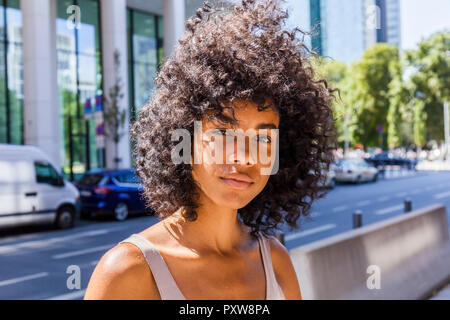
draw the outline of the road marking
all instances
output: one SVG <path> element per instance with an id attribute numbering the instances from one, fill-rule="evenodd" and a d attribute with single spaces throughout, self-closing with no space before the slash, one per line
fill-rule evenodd
<path id="1" fill-rule="evenodd" d="M 71 234 L 62 237 L 78 238 L 85 232 L 92 233 L 102 234 L 110 232 L 115 232 L 123 230 L 130 229 L 142 224 L 142 220 L 147 221 L 147 219 L 151 220 L 151 224 L 155 223 L 159 221 L 157 217 L 153 216 L 143 216 L 141 217 L 137 217 L 134 219 L 130 219 L 125 225 L 117 226 L 116 222 L 106 222 L 96 223 L 92 225 L 88 226 L 82 226 L 82 229 L 73 229 L 65 231 L 55 231 L 55 233 L 62 234 L 62 233 Z M 39 232 L 26 235 L 15 235 L 9 236 L 4 239 L 0 239 L 0 245 L 13 244 L 18 244 L 18 241 L 36 238 L 42 238 L 43 234 L 42 232 Z M 53 239 L 59 239 L 61 237 L 50 238 Z M 61 238 L 63 240 L 66 238 Z"/>
<path id="2" fill-rule="evenodd" d="M 332 211 L 335 212 L 340 212 L 348 209 L 348 206 L 338 206 L 340 207 L 333 208 Z"/>
<path id="3" fill-rule="evenodd" d="M 389 213 L 400 210 L 404 208 L 404 206 L 405 205 L 402 204 L 398 205 L 382 209 L 376 211 L 375 214 L 380 215 L 388 214 Z"/>
<path id="4" fill-rule="evenodd" d="M 368 200 L 364 200 L 366 201 L 361 201 L 357 203 L 357 206 L 366 206 L 370 204 L 372 202 Z"/>
<path id="5" fill-rule="evenodd" d="M 310 217 L 317 217 L 321 215 L 321 213 L 319 212 L 312 212 L 310 215 Z"/>
<path id="6" fill-rule="evenodd" d="M 47 272 L 42 272 L 40 273 L 34 274 L 26 276 L 15 278 L 7 280 L 0 281 L 0 287 L 9 285 L 25 281 L 30 280 L 36 279 L 38 278 L 45 277 L 49 275 Z"/>
<path id="7" fill-rule="evenodd" d="M 379 203 L 380 202 L 384 202 L 390 199 L 390 197 L 386 196 L 382 196 L 384 197 L 381 197 L 377 199 Z"/>
<path id="8" fill-rule="evenodd" d="M 421 189 L 413 189 L 415 190 L 411 191 L 411 194 L 417 194 L 421 193 Z"/>
<path id="9" fill-rule="evenodd" d="M 85 294 L 86 289 L 82 290 L 80 290 L 66 294 L 59 295 L 51 298 L 45 299 L 48 300 L 71 300 L 79 298 L 83 298 Z"/>
<path id="10" fill-rule="evenodd" d="M 82 250 L 79 250 L 61 254 L 57 254 L 52 256 L 52 259 L 60 259 L 86 254 L 94 252 L 103 251 L 107 250 L 115 246 L 117 244 L 115 243 L 113 244 L 105 245 Z"/>
<path id="11" fill-rule="evenodd" d="M 399 197 L 403 197 L 409 194 L 406 192 L 399 192 L 401 193 L 397 193 L 396 196 Z"/>
<path id="12" fill-rule="evenodd" d="M 25 249 L 48 248 L 53 244 L 60 242 L 66 242 L 70 240 L 92 236 L 96 236 L 105 234 L 109 232 L 108 230 L 92 230 L 94 231 L 82 232 L 72 235 L 57 237 L 46 239 L 36 240 L 23 242 L 15 244 L 4 245 L 0 246 L 0 254 L 4 254 L 13 252 L 16 253 L 20 253 L 21 250 Z"/>
<path id="13" fill-rule="evenodd" d="M 450 191 L 442 193 L 440 193 L 433 196 L 436 199 L 441 199 L 445 198 L 450 197 Z"/>
<path id="14" fill-rule="evenodd" d="M 336 224 L 328 224 L 323 226 L 315 228 L 314 228 L 304 231 L 286 235 L 285 237 L 285 241 L 289 241 L 304 237 L 309 235 L 324 231 L 331 229 L 336 228 Z"/>

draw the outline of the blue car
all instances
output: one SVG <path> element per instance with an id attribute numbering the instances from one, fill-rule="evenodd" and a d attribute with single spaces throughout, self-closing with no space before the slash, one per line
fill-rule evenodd
<path id="1" fill-rule="evenodd" d="M 115 170 L 107 170 L 101 169 L 88 172 L 82 176 L 80 180 L 75 184 L 80 192 L 80 196 L 81 206 L 80 210 L 81 218 L 90 218 L 102 216 L 113 216 L 117 221 L 125 221 L 129 215 L 141 213 L 147 213 L 151 214 L 155 213 L 151 209 L 146 207 L 142 193 L 143 189 L 138 177 L 133 169 Z"/>

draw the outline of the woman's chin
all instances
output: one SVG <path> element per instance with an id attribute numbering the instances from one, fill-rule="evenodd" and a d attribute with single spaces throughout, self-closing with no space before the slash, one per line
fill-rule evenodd
<path id="1" fill-rule="evenodd" d="M 243 197 L 242 193 L 241 195 L 234 193 L 227 193 L 229 194 L 224 194 L 221 198 L 216 200 L 215 202 L 219 204 L 221 206 L 236 209 L 240 209 L 246 206 L 253 198 L 246 196 L 248 197 Z"/>

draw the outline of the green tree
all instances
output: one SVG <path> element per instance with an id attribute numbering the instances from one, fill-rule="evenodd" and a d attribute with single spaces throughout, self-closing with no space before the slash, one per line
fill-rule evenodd
<path id="1" fill-rule="evenodd" d="M 413 143 L 413 129 L 414 116 L 411 112 L 411 103 L 412 97 L 410 88 L 403 80 L 403 61 L 398 59 L 392 62 L 390 71 L 393 77 L 392 81 L 389 84 L 389 95 L 390 103 L 387 118 L 387 144 L 389 148 L 394 148 L 409 145 Z"/>
<path id="2" fill-rule="evenodd" d="M 388 115 L 390 104 L 392 82 L 397 78 L 397 80 L 401 71 L 398 48 L 386 44 L 381 43 L 374 45 L 366 50 L 360 60 L 350 66 L 348 83 L 345 88 L 345 102 L 350 111 L 350 123 L 349 128 L 351 139 L 353 143 L 360 143 L 367 147 L 379 146 L 379 134 L 376 127 L 380 125 L 384 128 L 383 136 L 387 137 L 388 119 Z M 397 144 L 399 143 L 397 128 L 391 125 L 391 131 L 394 136 L 392 143 Z M 391 122 L 398 121 L 398 113 L 395 109 L 391 111 Z M 387 147 L 387 141 L 383 138 L 383 148 Z"/>
<path id="3" fill-rule="evenodd" d="M 412 92 L 412 104 L 414 112 L 414 137 L 415 143 L 419 146 L 424 146 L 427 141 L 434 140 L 440 141 L 444 139 L 443 105 L 445 101 L 450 101 L 450 31 L 445 31 L 436 33 L 420 42 L 417 49 L 411 50 L 406 52 L 406 64 L 411 72 L 408 82 Z"/>
<path id="4" fill-rule="evenodd" d="M 333 60 L 330 60 L 320 57 L 312 59 L 312 64 L 317 72 L 317 77 L 326 79 L 330 88 L 337 89 L 335 93 L 335 99 L 332 106 L 333 112 L 333 119 L 335 127 L 337 131 L 337 141 L 340 146 L 343 146 L 345 142 L 345 117 L 348 111 L 342 97 L 345 93 L 345 84 L 348 78 L 348 73 L 347 75 L 348 68 L 345 63 Z"/>
<path id="5" fill-rule="evenodd" d="M 104 118 L 105 122 L 105 135 L 114 142 L 115 152 L 114 164 L 117 169 L 121 160 L 118 154 L 118 145 L 124 134 L 125 134 L 124 127 L 126 120 L 127 112 L 125 109 L 121 109 L 119 105 L 124 96 L 123 91 L 123 83 L 120 74 L 120 68 L 121 64 L 119 51 L 115 49 L 114 56 L 115 83 L 109 90 L 109 98 L 105 96 L 103 98 L 105 102 Z"/>

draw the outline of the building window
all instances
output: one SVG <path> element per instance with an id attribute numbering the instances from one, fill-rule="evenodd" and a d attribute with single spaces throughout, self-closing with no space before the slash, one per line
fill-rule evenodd
<path id="1" fill-rule="evenodd" d="M 76 180 L 88 170 L 104 167 L 104 152 L 96 144 L 96 121 L 94 116 L 89 117 L 85 111 L 88 104 L 92 106 L 92 113 L 94 113 L 97 101 L 102 101 L 102 72 L 100 26 L 100 7 L 99 0 L 57 0 L 57 19 L 56 23 L 57 35 L 58 82 L 59 100 L 61 111 L 60 123 L 62 140 L 61 155 L 63 162 L 64 173 L 71 181 Z M 68 8 L 75 5 L 79 7 L 81 14 L 79 27 L 69 26 L 66 19 L 74 13 L 67 13 Z"/>
<path id="2" fill-rule="evenodd" d="M 131 122 L 135 120 L 140 110 L 149 100 L 152 93 L 154 79 L 164 56 L 163 47 L 163 25 L 161 16 L 145 13 L 130 9 L 128 9 L 127 14 L 128 36 L 129 75 L 130 97 L 130 116 Z"/>
<path id="3" fill-rule="evenodd" d="M 0 143 L 17 144 L 24 144 L 23 125 L 23 73 L 22 50 L 22 16 L 19 0 L 0 0 Z"/>
<path id="4" fill-rule="evenodd" d="M 60 185 L 61 183 L 61 179 L 59 175 L 52 165 L 48 163 L 44 162 L 34 162 L 34 164 L 36 175 L 36 182 L 39 183 L 49 184 L 55 186 Z"/>
<path id="5" fill-rule="evenodd" d="M 312 49 L 319 55 L 323 55 L 323 36 L 322 31 L 323 25 L 323 21 L 321 17 L 321 0 L 310 0 L 310 24 L 312 32 L 311 43 Z"/>

